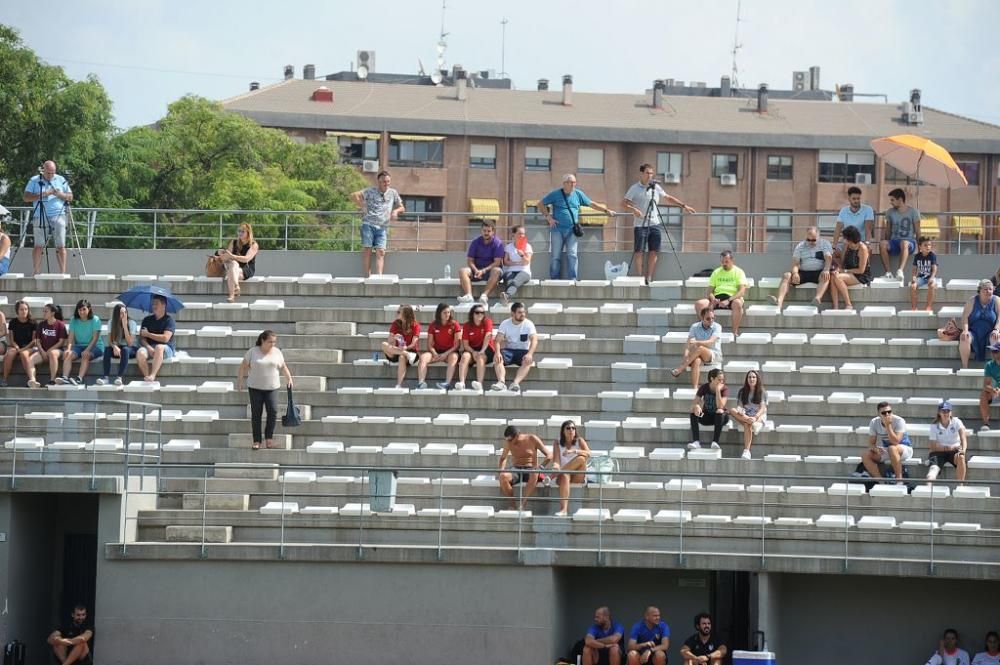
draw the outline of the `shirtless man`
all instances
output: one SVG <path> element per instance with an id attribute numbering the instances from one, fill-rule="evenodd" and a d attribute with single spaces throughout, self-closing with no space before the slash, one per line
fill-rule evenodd
<path id="1" fill-rule="evenodd" d="M 545 458 L 542 464 L 551 463 L 554 471 L 560 467 L 553 462 L 552 454 L 537 435 L 521 433 L 515 426 L 508 426 L 504 432 L 504 444 L 499 463 L 499 480 L 501 492 L 510 499 L 512 508 L 524 510 L 527 504 L 527 499 L 534 493 L 538 480 L 538 468 L 537 455 L 540 451 Z M 525 482 L 525 487 L 520 496 L 520 506 L 514 498 L 514 485 Z M 512 462 L 512 471 L 504 471 L 509 456 Z"/>

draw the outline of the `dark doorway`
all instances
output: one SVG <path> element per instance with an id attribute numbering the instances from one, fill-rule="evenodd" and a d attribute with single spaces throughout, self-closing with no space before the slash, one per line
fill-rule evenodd
<path id="1" fill-rule="evenodd" d="M 63 552 L 62 591 L 59 611 L 60 617 L 68 616 L 77 603 L 82 603 L 88 608 L 89 614 L 93 616 L 96 593 L 95 588 L 96 574 L 97 538 L 96 533 L 85 533 L 81 534 L 68 534 L 64 535 Z"/>

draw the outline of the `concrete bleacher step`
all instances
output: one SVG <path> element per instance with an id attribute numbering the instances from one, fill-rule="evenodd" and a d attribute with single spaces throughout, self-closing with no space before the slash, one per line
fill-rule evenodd
<path id="1" fill-rule="evenodd" d="M 249 433 L 229 433 L 226 447 L 235 448 L 251 448 L 253 435 Z M 288 434 L 275 434 L 273 438 L 274 445 L 273 449 L 288 450 L 292 449 L 292 435 Z M 262 445 L 261 450 L 266 450 L 261 441 Z"/>
<path id="2" fill-rule="evenodd" d="M 216 478 L 225 478 L 246 480 L 250 479 L 277 480 L 279 472 L 279 465 L 274 463 L 235 463 L 215 462 L 212 475 Z"/>
<path id="3" fill-rule="evenodd" d="M 184 510 L 200 510 L 204 507 L 209 510 L 226 510 L 243 511 L 248 510 L 250 501 L 250 494 L 213 494 L 208 495 L 196 494 L 184 494 L 182 498 L 182 505 Z"/>
<path id="4" fill-rule="evenodd" d="M 202 542 L 218 544 L 232 543 L 233 531 L 233 526 L 207 526 L 203 528 L 199 526 L 172 525 L 165 527 L 165 542 L 194 543 Z"/>

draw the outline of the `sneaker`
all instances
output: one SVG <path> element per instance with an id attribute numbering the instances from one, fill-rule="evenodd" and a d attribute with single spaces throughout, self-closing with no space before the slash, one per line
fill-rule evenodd
<path id="1" fill-rule="evenodd" d="M 904 274 L 902 269 L 898 269 L 895 275 L 897 280 L 901 282 L 905 280 Z"/>
<path id="2" fill-rule="evenodd" d="M 408 351 L 407 354 L 408 363 L 411 365 L 416 365 L 418 358 L 416 351 Z"/>
<path id="3" fill-rule="evenodd" d="M 8 382 L 5 380 L 0 380 L 0 388 L 4 388 L 8 387 Z"/>
<path id="4" fill-rule="evenodd" d="M 507 390 L 506 385 L 499 381 L 491 386 L 491 390 L 495 391 L 502 392 Z"/>
<path id="5" fill-rule="evenodd" d="M 461 296 L 457 299 L 460 304 L 465 304 L 474 302 L 474 299 L 471 293 L 468 293 Z"/>
<path id="6" fill-rule="evenodd" d="M 114 381 L 114 385 L 117 386 L 122 386 L 123 384 L 123 380 L 121 377 L 117 377 Z"/>
<path id="7" fill-rule="evenodd" d="M 100 377 L 102 378 L 98 378 L 95 382 L 95 385 L 99 386 L 103 386 L 108 384 L 109 382 L 108 378 L 106 377 Z"/>
<path id="8" fill-rule="evenodd" d="M 454 390 L 459 391 L 464 391 L 466 388 L 465 384 L 461 382 L 459 382 L 454 385 Z"/>
<path id="9" fill-rule="evenodd" d="M 567 517 L 569 512 L 565 511 L 559 511 L 554 514 L 554 517 L 562 518 L 563 517 Z"/>
<path id="10" fill-rule="evenodd" d="M 70 384 L 74 386 L 77 386 L 81 384 L 81 380 L 77 377 L 68 377 L 70 378 L 66 379 L 69 383 Z"/>
<path id="11" fill-rule="evenodd" d="M 742 460 L 750 460 L 752 459 L 750 450 L 749 449 L 745 449 L 742 454 L 741 457 Z"/>
<path id="12" fill-rule="evenodd" d="M 425 381 L 421 381 L 417 383 L 416 388 L 417 389 L 422 390 L 427 388 L 428 387 L 426 382 Z"/>
<path id="13" fill-rule="evenodd" d="M 938 476 L 940 472 L 940 468 L 937 464 L 932 464 L 929 468 L 926 477 L 927 480 L 935 480 Z"/>
<path id="14" fill-rule="evenodd" d="M 478 298 L 479 302 L 485 306 L 488 306 L 488 297 L 486 293 L 484 293 Z"/>
<path id="15" fill-rule="evenodd" d="M 509 391 L 515 393 L 520 393 L 521 389 L 520 385 L 516 383 L 512 383 L 509 387 Z"/>
<path id="16" fill-rule="evenodd" d="M 471 384 L 471 389 L 475 391 L 479 392 L 483 391 L 483 386 L 481 382 L 477 381 L 472 381 Z"/>
<path id="17" fill-rule="evenodd" d="M 980 432 L 983 432 L 990 431 L 990 427 L 989 424 L 983 424 L 979 429 Z"/>
<path id="18" fill-rule="evenodd" d="M 715 441 L 712 441 L 710 447 L 713 450 L 720 450 L 721 448 L 719 444 Z"/>
<path id="19" fill-rule="evenodd" d="M 437 388 L 445 390 L 449 390 L 450 384 L 447 382 L 439 382 L 437 383 L 436 384 Z"/>
<path id="20" fill-rule="evenodd" d="M 53 380 L 51 380 L 46 384 L 48 387 L 52 387 L 58 385 L 57 381 Z"/>
<path id="21" fill-rule="evenodd" d="M 689 450 L 693 450 L 700 449 L 701 447 L 700 441 L 696 440 L 686 445 Z"/>
<path id="22" fill-rule="evenodd" d="M 894 279 L 894 276 L 892 272 L 886 272 L 884 276 L 885 279 L 889 279 L 890 280 Z"/>
<path id="23" fill-rule="evenodd" d="M 57 377 L 54 381 L 50 381 L 48 385 L 58 385 L 56 384 L 62 385 L 69 384 L 69 378 L 62 376 L 61 377 Z"/>
<path id="24" fill-rule="evenodd" d="M 36 389 L 41 387 L 41 384 L 36 380 L 27 380 L 27 385 L 29 388 Z"/>

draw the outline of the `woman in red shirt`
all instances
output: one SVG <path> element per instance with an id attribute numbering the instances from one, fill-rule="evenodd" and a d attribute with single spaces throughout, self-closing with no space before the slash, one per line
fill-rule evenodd
<path id="1" fill-rule="evenodd" d="M 482 391 L 485 376 L 486 366 L 493 363 L 494 355 L 493 324 L 484 305 L 477 303 L 470 309 L 468 321 L 462 331 L 462 353 L 459 369 L 459 382 L 455 385 L 456 390 L 464 390 L 467 373 L 471 362 L 476 362 L 477 380 L 472 382 L 471 386 L 474 391 Z"/>
<path id="2" fill-rule="evenodd" d="M 417 347 L 419 342 L 420 324 L 415 319 L 413 308 L 409 305 L 401 305 L 397 313 L 397 318 L 392 322 L 389 332 L 389 339 L 381 344 L 385 357 L 392 363 L 398 364 L 396 388 L 401 388 L 404 380 L 407 366 L 415 364 L 417 360 Z"/>
<path id="3" fill-rule="evenodd" d="M 426 343 L 427 349 L 420 357 L 418 368 L 418 389 L 423 389 L 427 387 L 425 380 L 428 366 L 435 363 L 442 362 L 447 362 L 446 381 L 437 383 L 438 388 L 447 390 L 450 386 L 458 361 L 458 350 L 462 336 L 462 327 L 453 317 L 453 310 L 450 304 L 441 303 L 437 306 L 434 322 L 429 325 Z"/>

